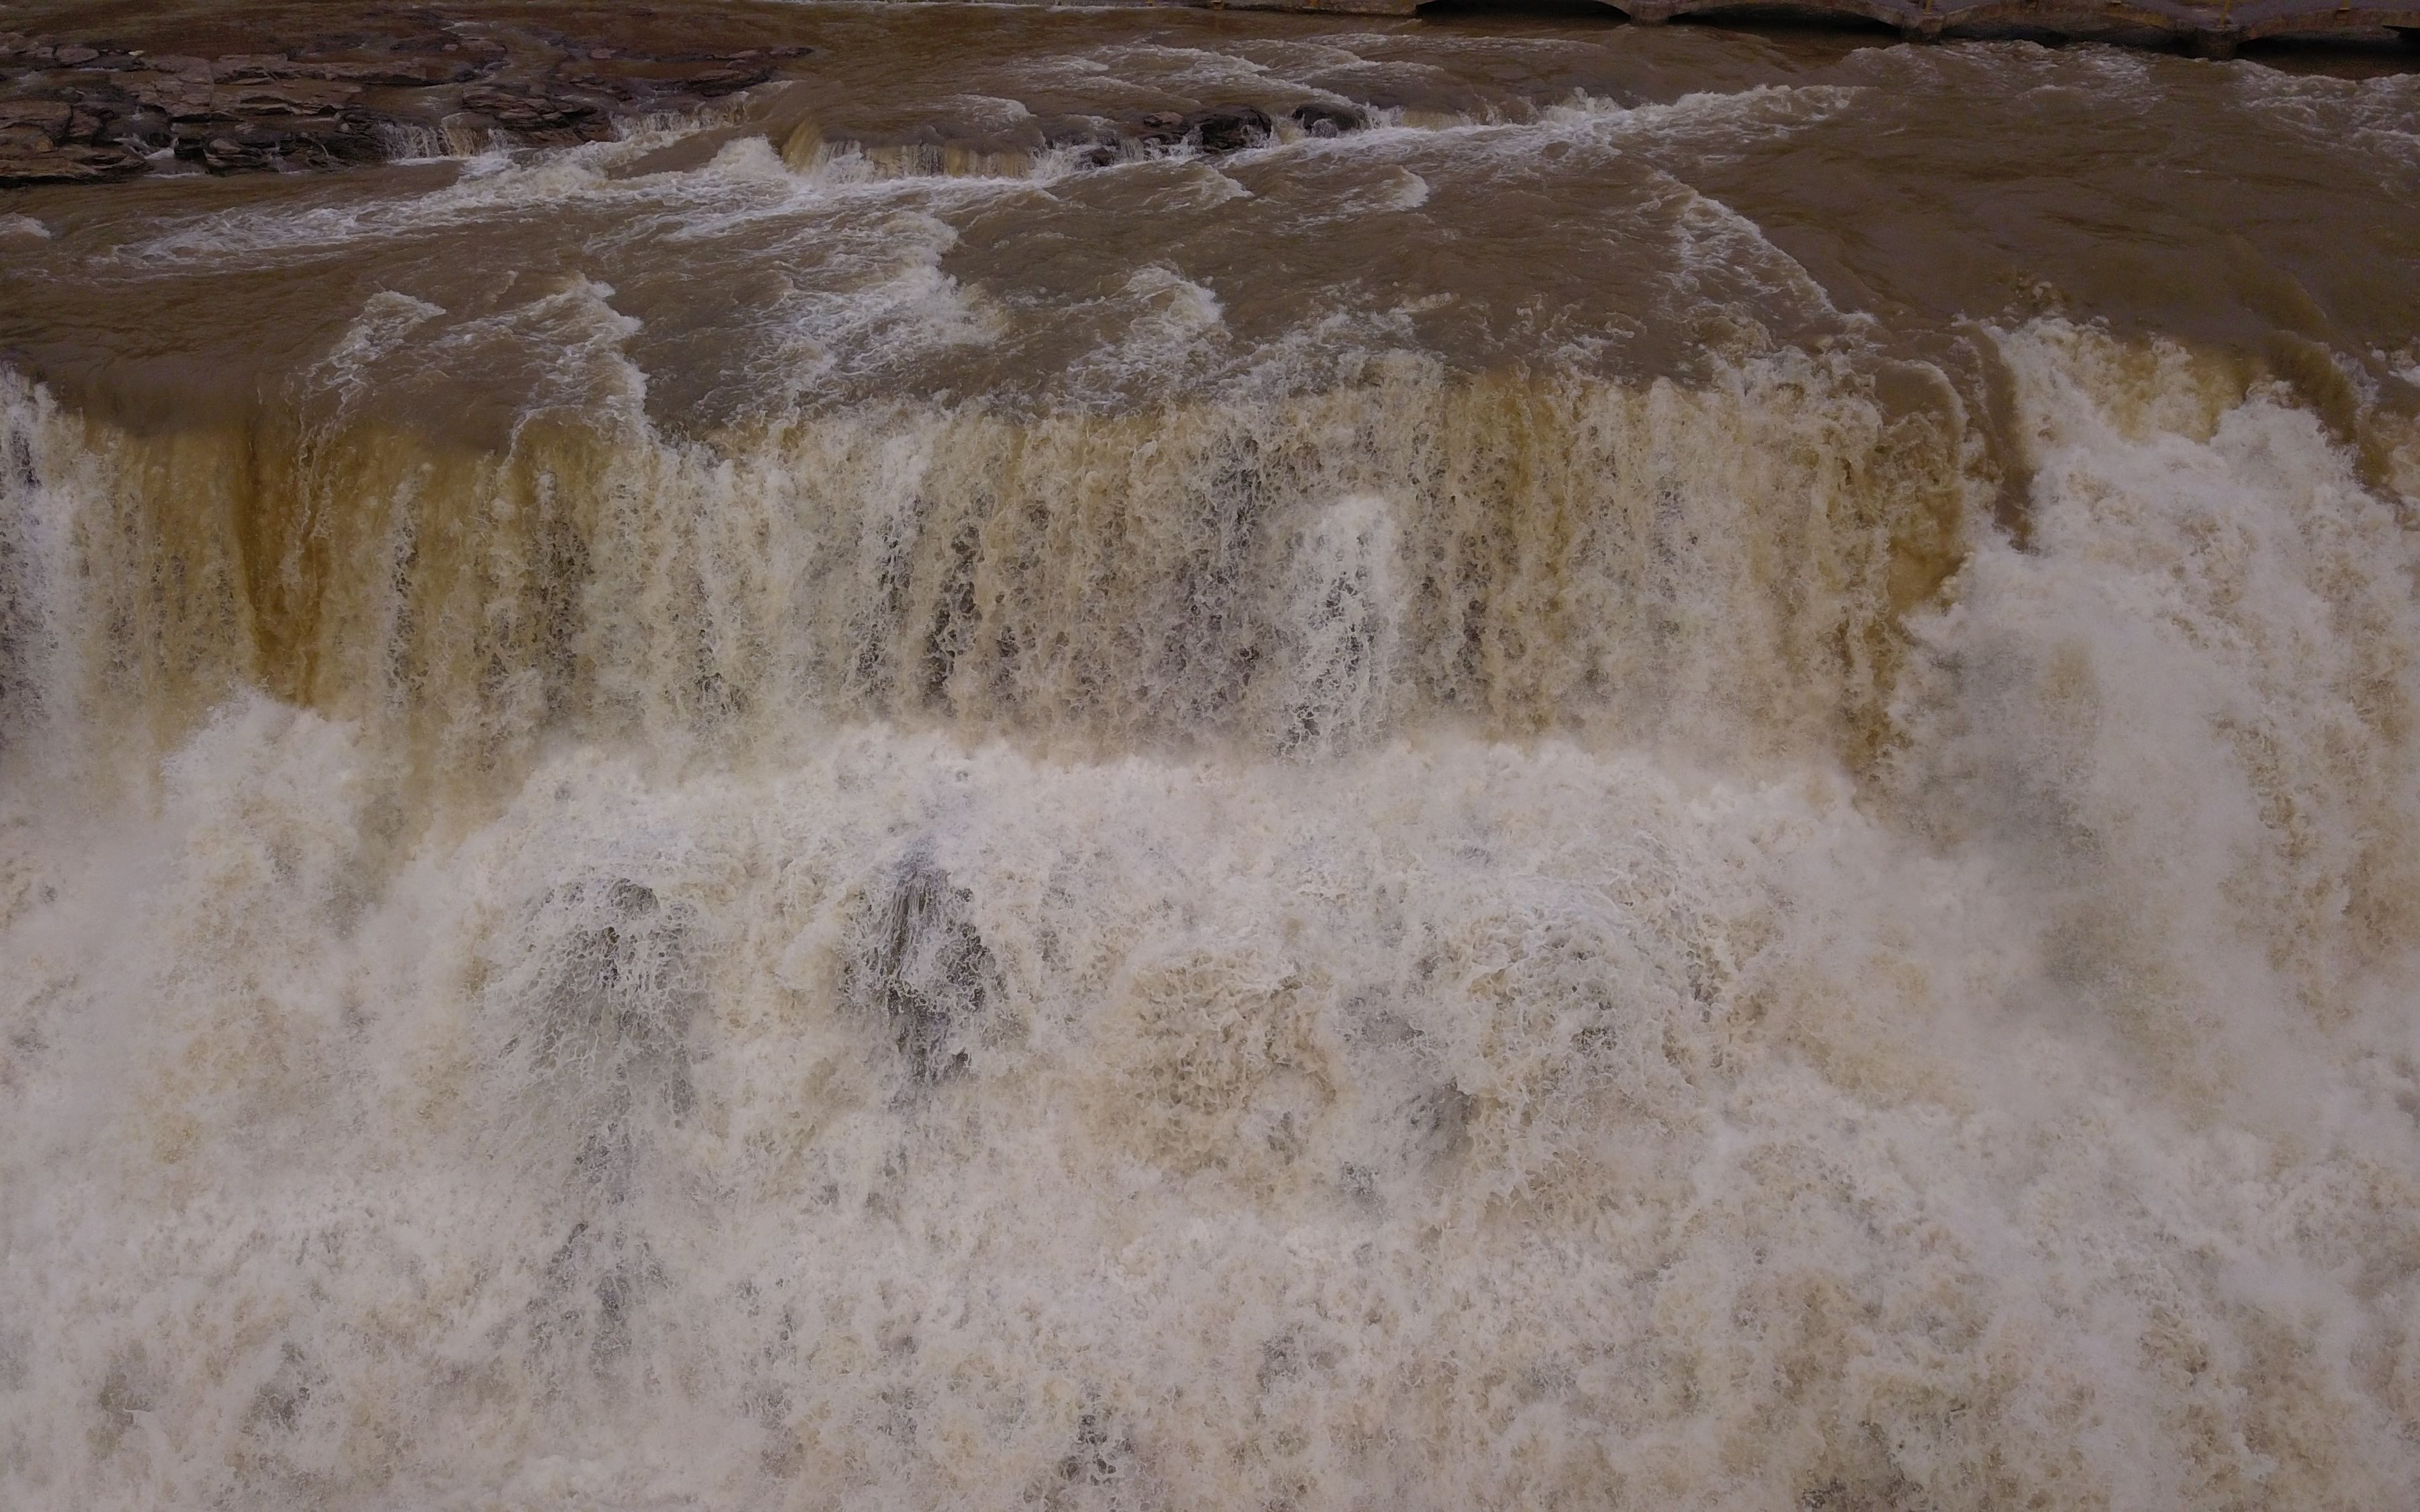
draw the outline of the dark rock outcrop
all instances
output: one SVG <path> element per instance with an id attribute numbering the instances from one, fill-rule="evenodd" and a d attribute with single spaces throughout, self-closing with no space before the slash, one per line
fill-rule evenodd
<path id="1" fill-rule="evenodd" d="M 1223 105 L 1184 114 L 1166 112 L 1144 114 L 1130 135 L 1145 147 L 1167 148 L 1188 143 L 1208 155 L 1225 154 L 1265 143 L 1272 135 L 1274 126 L 1267 113 L 1250 105 Z"/>
<path id="2" fill-rule="evenodd" d="M 1187 121 L 1188 134 L 1207 153 L 1233 152 L 1266 142 L 1272 134 L 1272 122 L 1266 113 L 1248 105 L 1219 107 L 1195 113 Z"/>
<path id="3" fill-rule="evenodd" d="M 1312 137 L 1330 138 L 1361 129 L 1367 123 L 1361 112 L 1352 107 L 1316 102 L 1307 102 L 1294 108 L 1289 114 L 1291 119 Z"/>
<path id="4" fill-rule="evenodd" d="M 694 112 L 758 86 L 799 76 L 813 49 L 795 45 L 704 46 L 681 33 L 572 37 L 530 18 L 418 12 L 368 12 L 320 37 L 256 32 L 241 52 L 212 52 L 207 41 L 230 33 L 181 31 L 162 37 L 38 36 L 0 31 L 0 187 L 101 182 L 178 165 L 221 175 L 341 168 L 448 141 L 552 147 L 608 138 L 632 117 Z M 1067 116 L 1053 147 L 1075 147 L 1078 165 L 1099 167 L 1183 148 L 1218 157 L 1272 142 L 1278 123 L 1266 108 L 1237 102 L 1152 112 L 1115 125 L 1098 116 Z M 1354 105 L 1311 101 L 1287 112 L 1292 125 L 1321 138 L 1360 129 L 1366 118 Z"/>
<path id="5" fill-rule="evenodd" d="M 95 137 L 104 119 L 99 113 L 82 111 L 66 100 L 21 99 L 0 100 L 0 185 L 43 182 L 84 183 L 132 177 L 146 170 L 147 162 L 142 153 Z"/>
<path id="6" fill-rule="evenodd" d="M 430 26 L 396 35 L 348 32 L 280 50 L 201 55 L 143 50 L 104 39 L 0 34 L 0 188 L 132 177 L 172 160 L 221 174 L 330 168 L 378 161 L 381 144 L 461 126 L 523 146 L 555 146 L 609 136 L 616 116 L 691 109 L 774 80 L 812 49 L 791 46 L 653 53 L 565 38 L 539 27 L 458 21 Z"/>
<path id="7" fill-rule="evenodd" d="M 913 1083 L 929 1086 L 967 1067 L 969 1036 L 1001 988 L 997 965 L 973 919 L 971 893 L 957 885 L 928 853 L 919 849 L 902 859 L 882 887 L 866 894 L 854 923 L 843 986 L 845 1000 L 859 1011 L 882 1019 Z"/>

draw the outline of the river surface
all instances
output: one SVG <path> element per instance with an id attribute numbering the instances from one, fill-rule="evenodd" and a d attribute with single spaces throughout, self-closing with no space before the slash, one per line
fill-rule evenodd
<path id="1" fill-rule="evenodd" d="M 745 95 L 552 148 L 436 132 L 382 166 L 0 191 L 0 1503 L 30 1508 L 1048 1508 L 2372 1509 L 2408 1504 L 2420 1465 L 2420 73 L 2065 47 L 1467 16 L 1420 22 L 1174 11 L 675 6 L 587 20 L 601 45 L 740 29 L 815 49 Z M 1250 105 L 1273 127 L 1232 150 L 1135 141 L 1142 116 Z M 209 10 L 92 7 L 133 30 L 206 27 Z"/>

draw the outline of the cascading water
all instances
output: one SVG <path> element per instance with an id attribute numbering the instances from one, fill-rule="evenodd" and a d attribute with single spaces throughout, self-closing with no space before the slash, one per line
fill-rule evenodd
<path id="1" fill-rule="evenodd" d="M 902 116 L 1015 132 L 1073 91 L 1118 111 L 1327 91 L 1361 112 L 1356 130 L 1104 156 L 895 130 L 840 82 L 590 144 L 294 179 L 13 192 L 0 455 L 0 1501 L 29 1506 L 1030 1506 L 2387 1507 L 2420 1481 L 2420 571 L 2419 309 L 2372 265 L 2413 219 L 2410 77 L 2347 80 L 2008 43 L 1914 50 L 1511 25 L 802 9 L 784 20 Z M 2175 244 L 2195 278 L 2172 289 L 2076 205 L 2120 192 L 2147 240 L 2227 210 L 2230 184 L 2141 168 L 2144 144 L 2215 141 L 2291 203 Z M 2091 121 L 2057 178 L 1993 153 L 2017 121 Z M 1953 208 L 1984 182 L 2053 208 L 1970 234 Z M 1934 160 L 1910 127 L 1955 98 L 1968 116 Z M 1862 226 L 1806 210 L 1815 178 L 1870 207 Z"/>

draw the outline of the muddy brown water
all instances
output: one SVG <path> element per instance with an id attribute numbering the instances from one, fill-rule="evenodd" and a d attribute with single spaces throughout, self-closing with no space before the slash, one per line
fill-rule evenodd
<path id="1" fill-rule="evenodd" d="M 88 37 L 95 58 L 10 75 L 63 100 L 77 69 L 309 83 L 393 130 L 394 162 L 290 174 L 266 142 L 186 136 L 121 181 L 0 191 L 0 1504 L 124 1508 L 1634 1507 L 1721 1509 L 2395 1506 L 2420 1477 L 2420 79 L 2387 54 L 2285 51 L 2222 64 L 2138 50 L 1461 12 L 1429 19 L 921 6 L 113 6 L 0 8 L 0 34 Z M 398 58 L 477 58 L 472 80 L 353 85 Z"/>
<path id="2" fill-rule="evenodd" d="M 438 327 L 503 316 L 573 276 L 613 285 L 655 418 L 681 428 L 792 406 L 948 393 L 1046 403 L 1130 404 L 1258 382 L 1316 381 L 1340 351 L 1417 350 L 1466 371 L 1539 364 L 1628 377 L 1686 371 L 1705 354 L 1841 342 L 1930 355 L 1965 324 L 2055 312 L 2306 370 L 2313 342 L 2410 408 L 2391 353 L 2420 322 L 2420 287 L 2405 275 L 2414 195 L 2410 73 L 2359 79 L 2023 41 L 1905 48 L 1851 32 L 1634 28 L 1583 18 L 1468 14 L 1419 23 L 1204 12 L 729 7 L 703 13 L 492 8 L 463 34 L 543 33 L 554 54 L 810 45 L 720 128 L 538 178 L 482 179 L 491 163 L 441 161 L 335 175 L 189 177 L 100 188 L 6 192 L 48 235 L 14 235 L 0 283 L 0 340 L 23 370 L 146 420 L 268 395 L 334 346 L 373 291 L 428 301 L 448 312 Z M 1279 115 L 1311 100 L 1354 105 L 1396 124 L 1342 147 L 1306 141 L 1217 162 L 1146 162 L 1036 177 L 1029 187 L 921 181 L 775 207 L 771 187 L 695 171 L 715 148 L 759 136 L 802 162 L 817 140 L 888 156 L 1017 172 L 1049 142 L 1113 138 L 1147 113 L 1248 104 Z M 208 55 L 344 37 L 331 11 L 77 8 L 79 32 L 117 45 Z M 1218 301 L 1225 350 L 1084 376 L 1139 270 L 1162 270 Z M 818 326 L 814 314 L 922 261 L 994 331 L 980 344 L 889 340 L 881 318 Z M 492 352 L 394 402 L 395 417 L 492 439 L 531 381 L 519 360 Z"/>

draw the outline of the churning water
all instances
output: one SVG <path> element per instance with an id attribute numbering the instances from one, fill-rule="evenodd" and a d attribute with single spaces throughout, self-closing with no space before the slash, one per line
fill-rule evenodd
<path id="1" fill-rule="evenodd" d="M 2420 1484 L 2420 93 L 2410 75 L 2350 80 L 2016 42 L 1912 49 L 1551 25 L 801 8 L 786 23 L 830 58 L 825 79 L 584 147 L 463 155 L 309 179 L 184 179 L 0 198 L 0 1499 L 21 1507 L 2392 1507 Z M 1360 130 L 1082 162 L 1033 121 L 1303 99 L 1355 105 Z"/>

